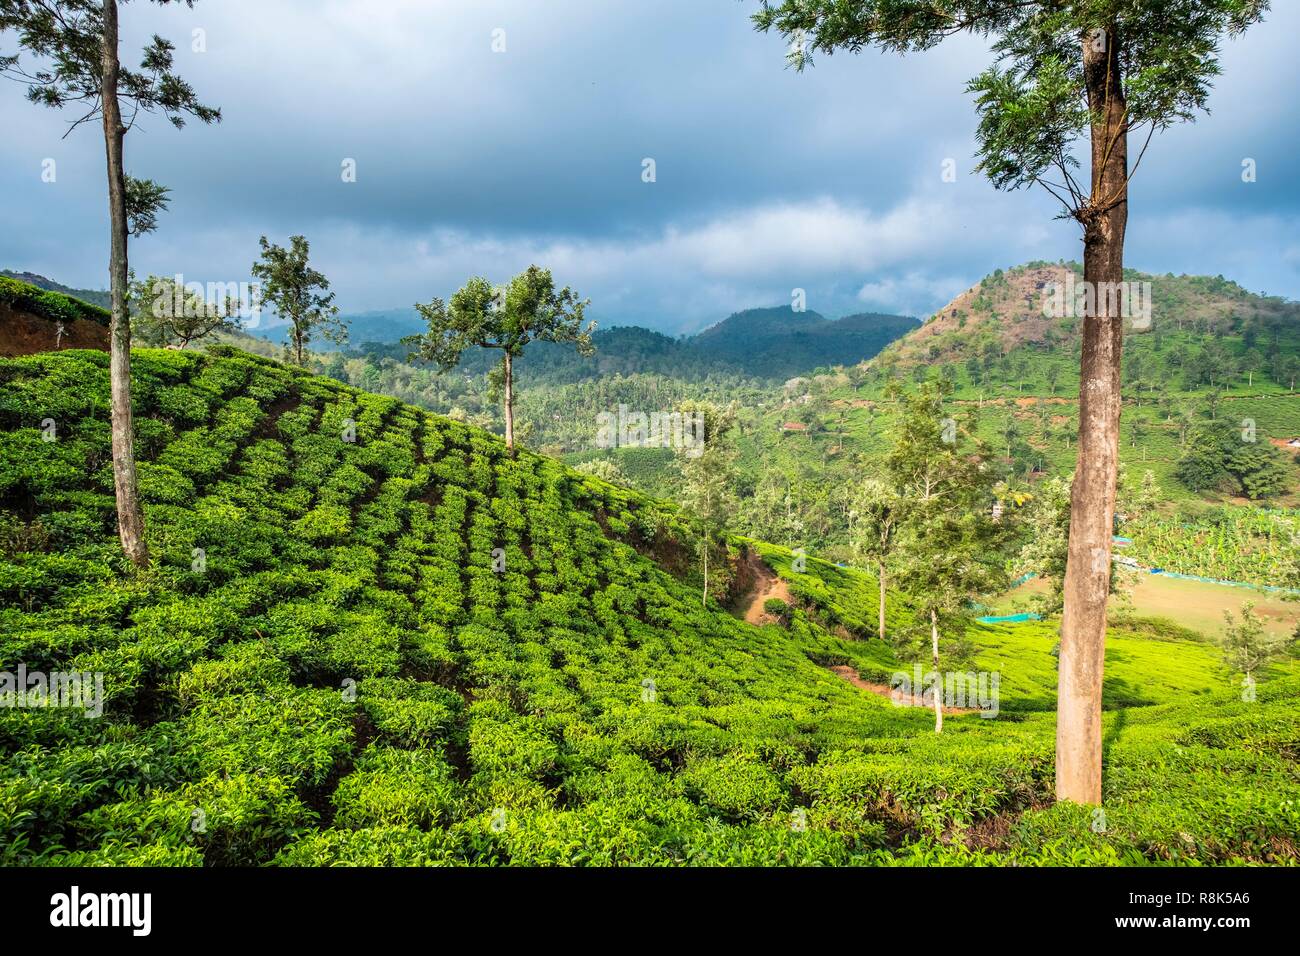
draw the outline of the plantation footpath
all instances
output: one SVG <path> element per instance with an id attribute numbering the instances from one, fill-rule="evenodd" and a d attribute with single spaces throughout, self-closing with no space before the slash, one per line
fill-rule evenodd
<path id="1" fill-rule="evenodd" d="M 789 551 L 755 541 L 728 541 L 734 567 L 758 557 L 789 589 L 779 620 L 755 626 L 701 595 L 679 556 L 696 543 L 676 508 L 524 451 L 512 458 L 495 435 L 225 346 L 208 352 L 140 350 L 132 354 L 137 454 L 153 567 L 132 574 L 117 543 L 108 423 L 108 355 L 68 350 L 0 361 L 0 672 L 102 674 L 103 716 L 56 706 L 0 706 L 0 865 L 763 864 L 1297 862 L 1300 824 L 1300 675 L 1293 661 L 1273 667 L 1248 701 L 1208 645 L 1135 631 L 1113 631 L 1107 658 L 1105 812 L 1053 803 L 1055 637 L 1046 623 L 977 628 L 974 666 L 1002 674 L 1000 716 L 954 715 L 936 737 L 930 713 L 857 689 L 828 668 L 848 666 L 871 682 L 904 665 L 875 633 L 877 587 L 870 574 L 812 559 L 798 572 Z M 889 595 L 890 628 L 910 622 L 906 596 Z"/>

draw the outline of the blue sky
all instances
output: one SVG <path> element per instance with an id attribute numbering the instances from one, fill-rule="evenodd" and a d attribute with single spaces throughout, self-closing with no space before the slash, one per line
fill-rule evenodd
<path id="1" fill-rule="evenodd" d="M 345 312 L 397 308 L 454 291 L 470 274 L 501 281 L 535 261 L 592 299 L 591 313 L 604 325 L 638 323 L 673 332 L 696 330 L 742 308 L 790 302 L 792 288 L 806 289 L 808 306 L 831 317 L 861 310 L 921 314 L 933 310 L 991 270 L 1032 259 L 1080 258 L 1077 226 L 1059 220 L 1046 193 L 998 193 L 972 172 L 976 118 L 964 84 L 989 61 L 982 42 L 962 37 L 916 57 L 836 54 L 800 75 L 785 67 L 783 40 L 751 30 L 754 0 L 547 0 L 221 0 L 162 8 L 137 0 L 122 7 L 127 60 L 155 30 L 176 42 L 178 69 L 226 117 L 220 125 L 176 131 L 160 118 L 146 118 L 127 136 L 127 170 L 172 186 L 174 200 L 157 233 L 132 243 L 134 269 L 207 281 L 245 280 L 262 233 L 278 242 L 305 233 Z M 1209 116 L 1156 138 L 1133 184 L 1127 264 L 1153 272 L 1221 273 L 1254 290 L 1300 299 L 1300 129 L 1294 107 L 1300 88 L 1300 4 L 1281 0 L 1264 25 L 1226 46 Z M 106 286 L 107 234 L 102 141 L 92 125 L 62 137 L 72 116 L 26 104 L 16 83 L 0 82 L 0 187 L 5 195 L 0 267 L 31 270 L 74 286 Z M 1241 182 L 1242 158 L 1256 159 L 1258 181 Z M 357 182 L 342 182 L 343 160 L 356 160 Z M 40 180 L 46 158 L 58 162 L 55 183 Z M 941 179 L 946 158 L 956 160 L 957 182 Z M 645 158 L 656 161 L 656 182 L 642 182 Z M 193 51 L 193 29 L 203 29 L 206 51 Z"/>

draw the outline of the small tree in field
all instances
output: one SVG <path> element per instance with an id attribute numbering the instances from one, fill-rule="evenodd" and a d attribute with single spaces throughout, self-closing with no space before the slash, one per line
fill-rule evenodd
<path id="1" fill-rule="evenodd" d="M 1022 513 L 1022 520 L 1028 533 L 1016 561 L 1018 572 L 1036 574 L 1048 584 L 1048 591 L 1037 598 L 1038 611 L 1044 618 L 1059 614 L 1063 609 L 1063 590 L 1067 565 L 1071 504 L 1070 491 L 1072 477 L 1055 476 L 1040 483 Z M 1130 500 L 1124 503 L 1131 513 L 1145 514 L 1151 512 L 1159 498 L 1159 489 L 1154 484 L 1154 475 L 1147 470 L 1138 489 L 1127 489 L 1121 480 L 1121 497 L 1128 496 Z M 1112 562 L 1109 595 L 1122 595 L 1121 580 Z"/>
<path id="2" fill-rule="evenodd" d="M 265 236 L 260 237 L 261 260 L 251 266 L 251 274 L 261 282 L 261 301 L 270 304 L 280 318 L 290 322 L 289 345 L 296 365 L 303 366 L 307 346 L 318 336 L 339 344 L 347 342 L 347 324 L 337 318 L 338 309 L 333 303 L 335 295 L 330 291 L 327 277 L 309 266 L 309 244 L 304 236 L 291 236 L 289 249 L 270 243 Z"/>
<path id="3" fill-rule="evenodd" d="M 854 503 L 852 543 L 855 551 L 873 563 L 877 569 L 879 590 L 878 635 L 881 640 L 886 639 L 886 595 L 888 568 L 898 543 L 898 534 L 904 511 L 904 501 L 887 483 L 874 477 L 863 482 L 857 493 Z"/>
<path id="4" fill-rule="evenodd" d="M 734 455 L 731 449 L 722 439 L 735 423 L 735 407 L 721 408 L 708 402 L 689 400 L 678 405 L 678 410 L 685 415 L 699 415 L 703 421 L 703 434 L 696 436 L 703 445 L 679 449 L 678 464 L 682 478 L 680 498 L 684 512 L 695 526 L 703 574 L 702 603 L 707 606 L 710 583 L 710 568 L 709 559 L 716 532 L 726 523 L 727 516 L 734 512 L 731 467 Z"/>
<path id="5" fill-rule="evenodd" d="M 483 277 L 472 278 L 446 302 L 439 298 L 414 306 L 429 325 L 429 333 L 403 338 L 403 343 L 414 348 L 411 357 L 433 362 L 444 372 L 456 368 L 465 350 L 473 346 L 503 351 L 498 380 L 504 397 L 506 447 L 514 451 L 514 362 L 532 340 L 574 344 L 581 355 L 588 356 L 595 352 L 591 337 L 595 322 L 583 323 L 584 311 L 590 300 L 580 300 L 577 294 L 567 287 L 557 291 L 550 271 L 531 265 L 502 289 L 495 288 Z"/>
<path id="6" fill-rule="evenodd" d="M 963 638 L 972 616 L 970 607 L 976 598 L 1004 588 L 1007 575 L 999 552 L 1011 529 L 1011 516 L 993 517 L 994 488 L 998 480 L 986 449 L 973 446 L 944 411 L 945 383 L 926 384 L 915 394 L 900 394 L 898 431 L 885 465 L 891 482 L 904 503 L 898 548 L 898 586 L 913 599 L 918 624 L 928 625 L 933 670 L 939 674 L 941 631 L 951 640 Z M 936 734 L 942 731 L 942 686 L 937 686 L 934 701 Z"/>
<path id="7" fill-rule="evenodd" d="M 238 303 L 229 297 L 223 302 L 208 302 L 202 294 L 189 290 L 172 278 L 151 275 L 143 281 L 133 282 L 131 288 L 132 318 L 141 339 L 147 343 L 185 349 L 190 343 L 218 332 L 234 332 L 240 328 L 236 317 Z"/>
<path id="8" fill-rule="evenodd" d="M 1254 612 L 1254 602 L 1247 602 L 1242 605 L 1239 617 L 1235 618 L 1231 611 L 1224 611 L 1225 632 L 1221 642 L 1225 662 L 1228 666 L 1253 682 L 1259 670 L 1283 654 L 1289 641 L 1284 636 L 1273 636 L 1266 631 L 1260 619 Z"/>
<path id="9" fill-rule="evenodd" d="M 1024 573 L 1034 574 L 1044 579 L 1049 590 L 1038 598 L 1039 613 L 1045 617 L 1059 613 L 1063 606 L 1063 585 L 1068 554 L 1070 499 L 1070 480 L 1057 476 L 1040 483 L 1025 513 L 1028 536 L 1018 556 L 1018 568 Z"/>
<path id="10" fill-rule="evenodd" d="M 760 30 L 776 29 L 792 41 L 788 60 L 803 69 L 812 52 L 859 51 L 871 47 L 902 53 L 927 50 L 960 33 L 991 39 L 996 63 L 969 83 L 979 111 L 979 169 L 1000 189 L 1039 184 L 1061 202 L 1063 217 L 1074 219 L 1082 230 L 1085 288 L 1092 292 L 1083 306 L 1078 458 L 1073 489 L 1059 677 L 1056 780 L 1058 798 L 1093 805 L 1101 799 L 1101 699 L 1110 553 L 1117 478 L 1121 385 L 1123 249 L 1128 214 L 1129 182 L 1142 156 L 1129 167 L 1129 134 L 1144 134 L 1143 152 L 1154 132 L 1193 118 L 1206 106 L 1211 81 L 1219 72 L 1220 38 L 1240 33 L 1261 19 L 1268 0 L 764 0 L 752 19 Z M 1077 152 L 1086 147 L 1091 167 L 1085 182 L 1077 180 Z"/>
<path id="11" fill-rule="evenodd" d="M 123 68 L 119 58 L 118 0 L 0 0 L 0 36 L 14 33 L 20 53 L 0 54 L 0 73 L 25 84 L 31 102 L 59 109 L 70 105 L 82 112 L 71 128 L 101 118 L 105 144 L 110 222 L 110 316 L 111 443 L 119 535 L 124 553 L 134 566 L 144 568 L 149 562 L 136 468 L 131 398 L 128 236 L 145 234 L 156 227 L 157 212 L 166 205 L 166 189 L 151 181 L 127 176 L 124 163 L 124 139 L 141 113 L 162 113 L 175 127 L 184 127 L 187 115 L 209 124 L 220 119 L 220 111 L 200 104 L 193 90 L 173 69 L 173 45 L 156 34 L 144 49 L 138 70 Z M 34 65 L 22 62 L 24 52 L 36 61 Z"/>

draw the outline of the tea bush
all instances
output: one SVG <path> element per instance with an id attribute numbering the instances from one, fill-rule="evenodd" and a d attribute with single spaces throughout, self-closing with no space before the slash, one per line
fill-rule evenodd
<path id="1" fill-rule="evenodd" d="M 125 567 L 116 538 L 110 457 L 106 355 L 69 350 L 0 362 L 0 670 L 91 671 L 104 676 L 103 716 L 57 707 L 0 707 L 0 865 L 808 865 L 1297 862 L 1300 683 L 1295 660 L 1276 666 L 1247 703 L 1209 645 L 1136 626 L 1112 630 L 1107 653 L 1105 819 L 1052 802 L 1056 637 L 1047 623 L 976 628 L 970 667 L 1001 674 L 998 718 L 954 713 L 936 738 L 930 713 L 850 685 L 827 668 L 842 663 L 881 683 L 904 665 L 875 635 L 878 591 L 871 575 L 810 558 L 798 566 L 789 550 L 741 539 L 725 542 L 736 566 L 752 551 L 788 582 L 792 598 L 755 628 L 701 594 L 688 556 L 696 543 L 678 510 L 524 451 L 512 458 L 495 436 L 225 347 L 205 353 L 138 350 L 133 357 L 141 482 L 154 567 L 139 575 Z M 890 592 L 885 606 L 891 631 L 911 621 L 906 596 Z"/>

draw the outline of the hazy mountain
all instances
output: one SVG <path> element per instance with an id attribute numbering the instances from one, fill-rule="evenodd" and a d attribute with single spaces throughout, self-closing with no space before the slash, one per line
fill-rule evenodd
<path id="1" fill-rule="evenodd" d="M 754 376 L 781 378 L 822 366 L 851 365 L 873 356 L 890 343 L 919 327 L 912 317 L 863 313 L 830 320 L 813 311 L 796 312 L 788 306 L 741 311 L 732 315 L 689 340 L 693 351 L 715 361 L 739 368 Z"/>
<path id="2" fill-rule="evenodd" d="M 619 326 L 598 330 L 593 337 L 598 352 L 591 359 L 580 356 L 570 347 L 537 342 L 529 347 L 519 367 L 552 382 L 575 382 L 616 374 L 652 373 L 694 379 L 718 371 L 763 378 L 783 378 L 822 366 L 851 365 L 872 357 L 892 341 L 919 327 L 915 318 L 861 313 L 832 321 L 812 311 L 796 312 L 787 306 L 739 311 L 692 337 L 676 338 L 640 326 Z M 424 330 L 415 313 L 396 310 L 345 317 L 351 319 L 350 346 L 368 353 L 401 359 L 407 351 L 397 343 L 400 337 Z M 472 372 L 484 371 L 498 358 L 493 353 L 474 350 L 466 353 L 461 367 Z M 271 328 L 266 337 L 278 338 L 283 332 Z"/>

